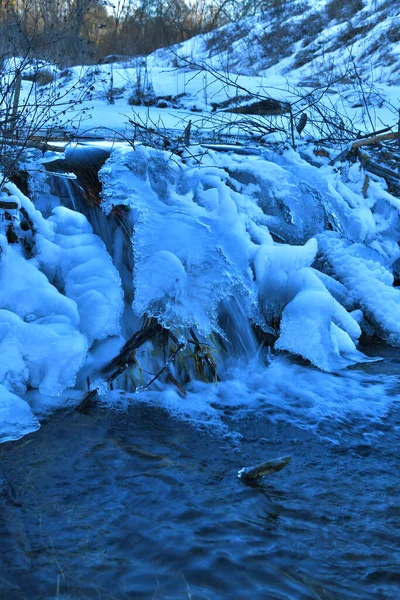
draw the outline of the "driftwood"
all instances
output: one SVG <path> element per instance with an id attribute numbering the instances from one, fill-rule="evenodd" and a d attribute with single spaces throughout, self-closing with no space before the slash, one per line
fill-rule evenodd
<path id="1" fill-rule="evenodd" d="M 390 132 L 391 128 L 386 128 L 381 130 L 373 132 L 372 134 L 364 135 L 358 139 L 351 143 L 340 153 L 333 159 L 332 159 L 330 164 L 332 165 L 337 162 L 341 162 L 341 161 L 346 159 L 350 153 L 355 152 L 361 147 L 366 146 L 372 145 L 379 144 L 386 141 L 396 140 L 396 139 L 400 142 L 400 132 Z"/>
<path id="2" fill-rule="evenodd" d="M 104 374 L 111 373 L 106 377 L 107 382 L 111 382 L 119 375 L 127 369 L 135 360 L 134 355 L 135 351 L 147 341 L 153 338 L 157 333 L 161 332 L 162 328 L 155 319 L 150 319 L 148 324 L 147 324 L 138 331 L 134 333 L 131 337 L 125 344 L 118 355 L 103 367 L 102 371 Z"/>
<path id="3" fill-rule="evenodd" d="M 5 136 L 2 138 L 4 143 L 10 146 L 19 146 L 22 148 L 33 148 L 43 151 L 41 152 L 50 151 L 59 152 L 61 153 L 65 151 L 65 146 L 57 146 L 48 142 L 52 141 L 49 139 L 43 138 L 39 136 L 35 136 L 29 139 L 17 139 L 14 137 L 9 137 Z"/>
<path id="4" fill-rule="evenodd" d="M 228 112 L 238 114 L 261 115 L 279 115 L 284 114 L 290 111 L 290 104 L 286 102 L 282 102 L 278 100 L 271 98 L 259 100 L 250 104 L 243 105 L 238 107 L 234 107 L 226 109 L 222 112 Z"/>
<path id="5" fill-rule="evenodd" d="M 281 470 L 290 463 L 291 457 L 287 456 L 274 459 L 268 461 L 254 466 L 241 468 L 238 472 L 238 477 L 245 481 L 255 480 L 264 476 Z"/>
<path id="6" fill-rule="evenodd" d="M 19 208 L 19 207 L 18 203 L 11 201 L 0 201 L 0 209 L 9 210 L 14 210 Z"/>
<path id="7" fill-rule="evenodd" d="M 165 363 L 153 377 L 145 385 L 138 387 L 136 391 L 142 391 L 148 388 L 152 383 L 158 379 L 161 375 L 175 359 L 176 355 L 184 348 L 186 344 L 178 341 L 172 332 L 164 330 L 155 319 L 149 319 L 147 324 L 134 334 L 130 338 L 123 347 L 119 354 L 103 367 L 101 371 L 105 377 L 104 381 L 106 385 L 110 386 L 115 379 L 136 362 L 136 350 L 146 342 L 162 332 L 165 331 L 176 345 L 176 348 L 170 354 Z M 98 393 L 97 389 L 92 389 L 87 392 L 80 403 L 75 410 L 82 413 L 87 413 L 93 403 L 98 398 Z M 170 378 L 182 393 L 185 394 L 183 389 L 171 374 Z"/>
<path id="8" fill-rule="evenodd" d="M 368 171 L 373 174 L 383 178 L 387 181 L 398 186 L 400 185 L 400 174 L 397 172 L 381 165 L 368 154 L 362 151 L 361 148 L 378 144 L 382 142 L 394 140 L 400 140 L 400 132 L 393 132 L 377 135 L 373 135 L 369 137 L 357 140 L 350 145 L 330 162 L 331 166 L 335 163 L 340 162 L 348 158 L 351 153 L 358 158 L 362 166 Z M 365 198 L 368 189 L 369 178 L 364 181 L 363 194 Z M 392 157 L 395 158 L 396 154 Z"/>

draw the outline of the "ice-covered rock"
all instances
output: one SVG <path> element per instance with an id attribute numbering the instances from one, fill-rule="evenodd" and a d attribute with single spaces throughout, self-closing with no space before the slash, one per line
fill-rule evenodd
<path id="1" fill-rule="evenodd" d="M 40 426 L 38 419 L 34 415 L 28 403 L 23 400 L 22 398 L 11 392 L 3 385 L 0 382 L 0 443 L 18 439 L 27 434 L 37 430 Z"/>
<path id="2" fill-rule="evenodd" d="M 167 328 L 195 327 L 205 335 L 218 330 L 218 308 L 221 302 L 233 296 L 238 297 L 250 314 L 255 303 L 256 291 L 250 266 L 250 258 L 253 247 L 247 228 L 249 218 L 243 197 L 226 185 L 227 173 L 210 162 L 199 167 L 187 167 L 170 159 L 168 154 L 145 148 L 139 148 L 134 152 L 123 150 L 115 152 L 102 170 L 103 187 L 106 209 L 120 202 L 130 207 L 134 222 L 133 248 L 134 254 L 134 280 L 135 296 L 133 306 L 136 314 L 154 316 Z"/>

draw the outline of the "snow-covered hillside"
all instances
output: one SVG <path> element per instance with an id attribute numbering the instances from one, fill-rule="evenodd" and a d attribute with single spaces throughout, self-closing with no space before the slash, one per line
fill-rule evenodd
<path id="1" fill-rule="evenodd" d="M 365 80 L 395 84 L 400 84 L 400 32 L 398 3 L 385 0 L 351 0 L 345 3 L 338 0 L 298 0 L 287 4 L 279 11 L 270 9 L 261 14 L 197 37 L 169 49 L 160 49 L 151 55 L 149 64 L 159 66 L 175 66 L 187 63 L 207 64 L 218 70 L 239 74 L 262 75 L 275 78 L 278 74 L 304 83 L 330 80 L 340 76 L 346 76 L 350 79 L 357 74 Z"/>
<path id="2" fill-rule="evenodd" d="M 340 125 L 346 133 L 344 140 L 397 124 L 400 94 L 400 35 L 396 6 L 383 0 L 353 0 L 348 3 L 322 0 L 318 2 L 290 2 L 278 13 L 269 11 L 195 38 L 176 46 L 159 50 L 147 57 L 138 57 L 115 63 L 59 70 L 50 64 L 24 64 L 21 102 L 24 106 L 22 123 L 52 118 L 55 133 L 66 131 L 70 134 L 108 136 L 116 132 L 130 138 L 144 126 L 165 131 L 172 138 L 181 135 L 190 118 L 192 125 L 192 139 L 217 141 L 228 135 L 230 140 L 254 137 L 258 141 L 273 131 L 278 140 L 288 141 L 292 115 L 296 121 L 305 110 L 309 118 L 303 134 L 316 140 L 327 137 L 326 127 L 321 129 L 322 120 L 333 122 L 337 133 Z M 265 117 L 250 119 L 234 112 L 258 100 L 271 98 L 275 104 Z M 19 61 L 9 61 L 8 68 L 15 71 L 20 65 Z M 290 116 L 287 109 L 290 104 L 292 111 Z"/>

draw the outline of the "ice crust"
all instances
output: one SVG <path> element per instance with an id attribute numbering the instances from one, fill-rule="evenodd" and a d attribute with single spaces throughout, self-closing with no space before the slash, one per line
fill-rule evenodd
<path id="1" fill-rule="evenodd" d="M 64 207 L 55 207 L 48 221 L 52 227 L 52 235 L 50 239 L 44 236 L 38 236 L 38 256 L 42 270 L 53 280 L 60 282 L 65 291 L 66 296 L 75 302 L 79 313 L 81 330 L 91 344 L 94 340 L 101 340 L 111 335 L 117 335 L 120 330 L 120 320 L 123 310 L 123 297 L 119 275 L 102 241 L 92 233 L 92 229 L 85 216 Z"/>

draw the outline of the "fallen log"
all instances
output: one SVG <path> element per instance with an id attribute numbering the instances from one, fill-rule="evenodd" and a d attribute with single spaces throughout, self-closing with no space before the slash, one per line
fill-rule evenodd
<path id="1" fill-rule="evenodd" d="M 3 137 L 2 139 L 5 144 L 11 146 L 19 146 L 22 148 L 33 148 L 43 151 L 41 152 L 50 151 L 63 153 L 65 150 L 65 146 L 58 146 L 50 142 L 52 141 L 40 138 L 34 138 L 26 139 L 22 138 L 20 139 Z"/>
<path id="2" fill-rule="evenodd" d="M 225 109 L 223 112 L 228 112 L 237 114 L 256 115 L 265 115 L 269 116 L 280 115 L 290 112 L 290 105 L 288 102 L 284 102 L 271 98 L 267 98 L 261 100 L 240 106 Z"/>
<path id="3" fill-rule="evenodd" d="M 385 167 L 383 167 L 372 160 L 368 155 L 364 153 L 358 148 L 356 150 L 356 154 L 364 168 L 374 174 L 384 178 L 397 184 L 399 184 L 400 180 L 400 175 L 394 171 Z"/>
<path id="4" fill-rule="evenodd" d="M 9 201 L 0 201 L 0 209 L 9 210 L 14 210 L 19 208 L 19 206 L 17 202 Z"/>
<path id="5" fill-rule="evenodd" d="M 385 141 L 400 139 L 400 132 L 393 132 L 380 135 L 375 135 L 371 137 L 357 140 L 351 144 L 351 150 L 355 150 L 363 146 L 378 144 Z"/>
<path id="6" fill-rule="evenodd" d="M 134 361 L 132 356 L 136 349 L 138 348 L 161 331 L 161 327 L 156 320 L 151 319 L 149 323 L 133 334 L 129 340 L 125 344 L 118 355 L 103 367 L 102 371 L 105 375 L 109 371 L 113 372 L 107 377 L 107 381 L 111 381 L 117 377 L 121 373 Z"/>

